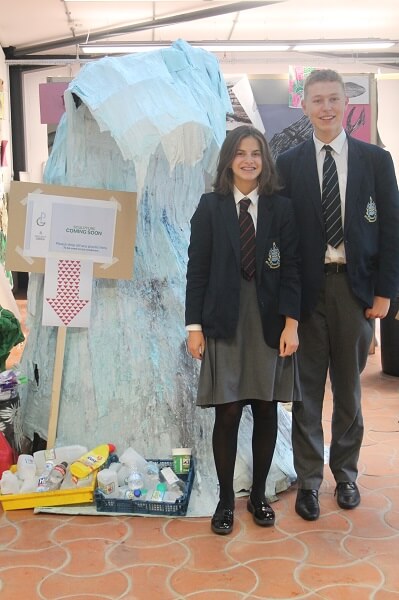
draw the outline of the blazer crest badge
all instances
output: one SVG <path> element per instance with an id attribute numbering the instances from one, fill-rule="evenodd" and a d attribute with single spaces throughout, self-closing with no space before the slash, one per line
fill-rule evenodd
<path id="1" fill-rule="evenodd" d="M 366 220 L 370 223 L 372 223 L 376 222 L 377 218 L 377 208 L 375 203 L 372 197 L 370 195 L 370 198 L 366 208 L 366 212 L 364 216 Z"/>
<path id="2" fill-rule="evenodd" d="M 274 241 L 272 246 L 269 251 L 267 260 L 264 262 L 272 269 L 276 269 L 280 267 L 280 252 Z"/>

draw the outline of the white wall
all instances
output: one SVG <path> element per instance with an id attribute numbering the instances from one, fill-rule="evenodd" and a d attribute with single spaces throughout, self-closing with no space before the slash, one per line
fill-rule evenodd
<path id="1" fill-rule="evenodd" d="M 75 76 L 79 68 L 67 66 L 45 68 L 38 70 L 26 72 L 23 76 L 23 94 L 25 141 L 26 163 L 26 174 L 24 177 L 27 181 L 36 182 L 41 182 L 43 173 L 44 166 L 48 158 L 47 133 L 47 125 L 40 122 L 39 84 L 43 83 L 47 83 L 47 78 L 61 77 L 62 78 Z"/>
<path id="2" fill-rule="evenodd" d="M 397 121 L 396 117 L 399 104 L 399 74 L 389 76 L 380 76 L 377 80 L 378 108 L 377 129 L 382 142 L 386 149 L 391 152 L 395 166 L 397 178 L 399 181 L 399 139 Z"/>
<path id="3" fill-rule="evenodd" d="M 5 57 L 3 51 L 0 46 L 0 79 L 3 80 L 4 98 L 4 118 L 0 120 L 0 140 L 8 140 L 8 143 L 6 153 L 7 167 L 0 167 L 0 198 L 2 194 L 1 186 L 4 185 L 4 191 L 8 193 L 11 176 L 11 143 L 10 114 L 9 91 L 8 70 L 5 61 Z"/>

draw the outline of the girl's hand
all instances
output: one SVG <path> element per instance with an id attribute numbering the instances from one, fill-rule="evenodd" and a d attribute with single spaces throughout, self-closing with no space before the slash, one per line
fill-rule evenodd
<path id="1" fill-rule="evenodd" d="M 187 348 L 192 357 L 197 359 L 202 360 L 203 354 L 205 347 L 205 338 L 202 331 L 189 331 L 187 341 Z"/>
<path id="2" fill-rule="evenodd" d="M 296 320 L 286 316 L 286 323 L 281 335 L 280 339 L 279 354 L 281 357 L 290 356 L 298 350 L 299 342 L 297 330 L 298 324 Z"/>

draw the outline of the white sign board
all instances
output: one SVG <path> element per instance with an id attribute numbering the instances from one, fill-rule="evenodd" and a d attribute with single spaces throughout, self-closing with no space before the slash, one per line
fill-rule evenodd
<path id="1" fill-rule="evenodd" d="M 97 263 L 112 263 L 113 255 L 117 207 L 117 202 L 50 195 L 39 193 L 28 193 L 23 255 L 33 257 L 47 257 L 78 260 L 91 260 Z"/>

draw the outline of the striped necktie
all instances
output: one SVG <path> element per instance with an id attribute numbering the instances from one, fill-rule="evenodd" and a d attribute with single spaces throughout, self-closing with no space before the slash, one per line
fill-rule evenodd
<path id="1" fill-rule="evenodd" d="M 322 205 L 324 217 L 327 242 L 336 249 L 343 240 L 343 234 L 341 210 L 341 202 L 338 181 L 338 176 L 335 161 L 331 153 L 333 147 L 326 145 L 322 147 L 326 152 L 323 167 L 322 194 Z"/>
<path id="2" fill-rule="evenodd" d="M 240 230 L 241 267 L 242 276 L 249 281 L 252 279 L 255 273 L 255 229 L 253 220 L 251 215 L 249 214 L 248 209 L 251 202 L 249 198 L 243 198 L 240 202 L 239 222 Z"/>

